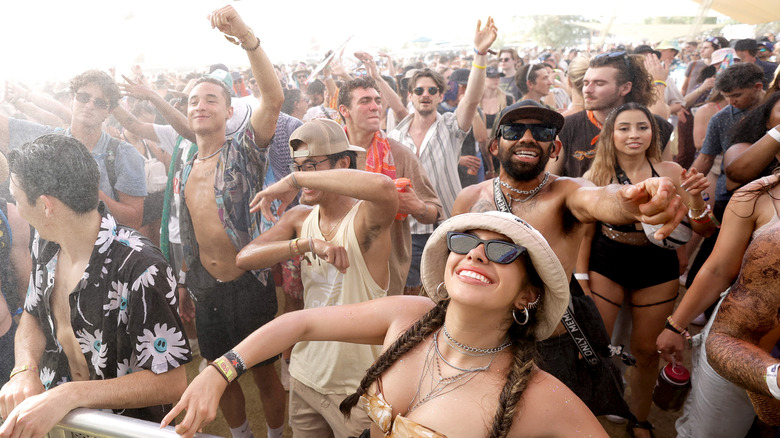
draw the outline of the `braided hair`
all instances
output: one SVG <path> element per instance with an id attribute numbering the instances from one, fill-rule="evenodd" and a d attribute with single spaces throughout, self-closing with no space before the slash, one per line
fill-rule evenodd
<path id="1" fill-rule="evenodd" d="M 507 335 L 513 340 L 510 350 L 513 355 L 513 363 L 499 397 L 499 403 L 489 435 L 490 438 L 503 438 L 507 436 L 517 411 L 519 401 L 535 369 L 536 350 L 532 324 L 521 326 L 513 322 Z M 449 298 L 440 302 L 398 338 L 377 360 L 367 371 L 356 392 L 346 397 L 339 407 L 344 416 L 349 418 L 351 409 L 356 406 L 361 396 L 366 393 L 371 384 L 400 357 L 418 345 L 428 336 L 432 334 L 443 325 Z M 542 307 L 537 307 L 538 313 Z"/>

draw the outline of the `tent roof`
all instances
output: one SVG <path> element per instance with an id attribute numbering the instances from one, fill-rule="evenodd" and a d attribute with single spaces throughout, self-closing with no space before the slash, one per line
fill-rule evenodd
<path id="1" fill-rule="evenodd" d="M 780 8 L 777 0 L 711 0 L 711 2 L 710 9 L 718 12 L 744 24 L 760 24 L 780 20 Z M 707 4 L 710 0 L 693 0 L 701 4 Z"/>
<path id="2" fill-rule="evenodd" d="M 639 38 L 647 41 L 656 42 L 668 39 L 683 37 L 688 34 L 693 24 L 627 24 L 613 23 L 609 29 L 608 34 L 616 36 L 622 39 L 631 40 L 635 40 Z M 604 30 L 605 26 L 603 23 L 576 23 L 579 25 L 600 32 Z M 720 27 L 723 25 L 702 25 L 699 30 L 703 31 L 714 28 Z"/>

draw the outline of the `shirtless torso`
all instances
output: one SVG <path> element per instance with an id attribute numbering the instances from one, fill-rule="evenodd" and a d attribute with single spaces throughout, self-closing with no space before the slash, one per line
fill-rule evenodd
<path id="1" fill-rule="evenodd" d="M 186 184 L 185 191 L 185 200 L 191 216 L 194 231 L 198 244 L 200 262 L 209 274 L 220 281 L 228 282 L 240 277 L 245 271 L 237 267 L 235 263 L 236 250 L 225 231 L 219 217 L 214 188 L 214 180 L 219 154 L 205 159 L 196 158 Z"/>

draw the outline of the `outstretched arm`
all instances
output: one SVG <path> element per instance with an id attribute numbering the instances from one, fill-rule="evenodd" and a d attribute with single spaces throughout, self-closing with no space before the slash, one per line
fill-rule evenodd
<path id="1" fill-rule="evenodd" d="M 745 144 L 741 144 L 735 145 L 728 149 L 724 157 L 723 167 L 726 174 L 729 179 L 738 183 L 744 184 L 751 181 L 759 176 L 762 170 L 769 166 L 780 151 L 780 124 L 768 132 L 756 142 L 751 145 Z"/>
<path id="2" fill-rule="evenodd" d="M 566 200 L 566 206 L 580 222 L 587 223 L 598 221 L 619 224 L 642 222 L 650 224 L 665 224 L 662 228 L 656 232 L 655 239 L 662 239 L 669 235 L 680 222 L 685 214 L 685 210 L 680 208 L 682 202 L 672 181 L 668 178 L 650 178 L 634 185 L 620 185 L 614 184 L 602 187 L 588 187 L 584 180 L 572 180 L 571 184 L 580 184 L 575 190 L 568 189 Z"/>
<path id="3" fill-rule="evenodd" d="M 250 121 L 255 135 L 255 144 L 260 147 L 266 147 L 270 142 L 275 132 L 277 121 L 284 99 L 283 91 L 277 78 L 272 64 L 260 44 L 260 40 L 249 27 L 242 18 L 232 6 L 226 6 L 213 12 L 210 16 L 211 25 L 226 34 L 234 37 L 240 41 L 242 47 L 247 53 L 253 75 L 256 79 L 262 97 L 260 107 L 253 113 Z"/>
<path id="4" fill-rule="evenodd" d="M 497 35 L 497 29 L 492 18 L 493 17 L 489 17 L 484 28 L 481 25 L 481 20 L 478 21 L 474 39 L 474 44 L 476 52 L 469 76 L 467 87 L 464 95 L 456 110 L 456 115 L 459 127 L 462 131 L 467 131 L 471 128 L 472 122 L 484 90 L 485 76 L 485 72 L 487 60 L 487 51 L 495 40 Z"/>
<path id="5" fill-rule="evenodd" d="M 377 299 L 362 303 L 338 306 L 329 306 L 284 314 L 257 330 L 233 349 L 243 358 L 247 368 L 288 348 L 297 342 L 330 340 L 366 344 L 386 344 L 395 339 L 398 333 L 425 314 L 434 305 L 429 299 L 421 297 L 396 296 Z M 227 386 L 227 382 L 216 368 L 208 366 L 192 381 L 179 402 L 161 423 L 163 427 L 183 411 L 187 412 L 184 418 L 176 427 L 176 432 L 187 438 L 192 437 L 196 431 L 215 418 L 220 397 Z"/>

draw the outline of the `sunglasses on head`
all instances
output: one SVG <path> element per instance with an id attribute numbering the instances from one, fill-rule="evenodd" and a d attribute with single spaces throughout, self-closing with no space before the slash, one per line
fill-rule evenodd
<path id="1" fill-rule="evenodd" d="M 513 123 L 499 126 L 498 135 L 502 138 L 509 141 L 514 141 L 522 138 L 527 130 L 530 130 L 533 138 L 537 141 L 549 142 L 554 140 L 557 129 L 553 126 L 543 124 L 521 123 Z"/>
<path id="2" fill-rule="evenodd" d="M 513 262 L 522 254 L 527 251 L 525 247 L 510 242 L 499 240 L 483 240 L 472 234 L 451 231 L 447 233 L 447 246 L 450 251 L 459 254 L 466 254 L 481 244 L 484 244 L 484 250 L 488 260 L 501 264 L 508 264 Z"/>
<path id="3" fill-rule="evenodd" d="M 427 88 L 419 87 L 417 87 L 412 90 L 415 95 L 421 96 Z M 429 94 L 433 96 L 434 95 L 438 94 L 439 90 L 438 87 L 427 87 Z"/>
<path id="4" fill-rule="evenodd" d="M 93 100 L 94 106 L 95 108 L 103 110 L 109 108 L 109 102 L 102 98 L 94 98 L 88 93 L 84 92 L 80 92 L 75 94 L 75 99 L 79 102 L 83 104 L 87 104 L 91 100 Z"/>

